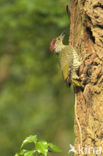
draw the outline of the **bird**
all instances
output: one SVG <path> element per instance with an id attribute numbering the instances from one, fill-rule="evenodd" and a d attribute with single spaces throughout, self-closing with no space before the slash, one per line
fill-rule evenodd
<path id="1" fill-rule="evenodd" d="M 63 40 L 65 36 L 65 32 L 64 32 L 62 33 L 58 36 L 53 39 L 50 44 L 50 51 L 53 52 L 58 55 L 60 67 L 63 75 L 64 80 L 69 87 L 70 87 L 72 83 L 75 86 L 81 87 L 82 86 L 80 80 L 80 79 L 77 73 L 78 70 L 83 61 L 81 61 L 79 56 L 76 50 L 71 44 L 67 45 L 66 46 L 63 42 Z"/>

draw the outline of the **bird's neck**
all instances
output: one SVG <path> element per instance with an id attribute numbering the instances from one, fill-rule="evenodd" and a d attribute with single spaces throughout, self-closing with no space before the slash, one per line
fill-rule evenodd
<path id="1" fill-rule="evenodd" d="M 55 47 L 55 52 L 57 53 L 59 53 L 67 46 L 62 43 L 59 44 L 59 45 Z"/>

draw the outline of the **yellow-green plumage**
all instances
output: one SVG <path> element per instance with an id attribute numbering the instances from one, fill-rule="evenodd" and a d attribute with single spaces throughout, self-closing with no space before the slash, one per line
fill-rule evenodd
<path id="1" fill-rule="evenodd" d="M 72 84 L 77 86 L 81 86 L 80 82 L 76 80 L 80 79 L 79 78 L 76 72 L 80 65 L 81 64 L 79 60 L 79 57 L 75 50 L 71 45 L 68 45 L 64 47 L 59 53 L 59 59 L 61 70 L 63 74 L 64 80 L 68 82 L 68 83 L 72 83 Z"/>
<path id="2" fill-rule="evenodd" d="M 72 64 L 73 55 L 70 48 L 68 47 L 70 46 L 67 46 L 61 50 L 59 54 L 59 60 L 61 69 L 63 74 L 64 79 L 65 81 L 68 77 L 70 71 L 70 67 Z"/>

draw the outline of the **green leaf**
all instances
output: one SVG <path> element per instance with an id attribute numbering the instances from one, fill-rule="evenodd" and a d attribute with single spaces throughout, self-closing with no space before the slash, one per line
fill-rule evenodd
<path id="1" fill-rule="evenodd" d="M 51 149 L 55 152 L 62 152 L 62 150 L 57 146 L 51 143 L 48 144 Z"/>
<path id="2" fill-rule="evenodd" d="M 35 143 L 36 145 L 37 141 L 37 135 L 32 136 L 32 135 L 28 137 L 23 141 L 23 142 L 21 146 L 21 149 L 25 144 L 30 143 Z"/>
<path id="3" fill-rule="evenodd" d="M 40 141 L 39 143 L 38 141 L 35 147 L 35 148 L 37 151 L 37 152 L 46 156 L 47 156 L 48 150 L 48 145 L 46 141 Z"/>
<path id="4" fill-rule="evenodd" d="M 33 156 L 34 152 L 35 151 L 26 151 L 28 152 L 24 153 L 24 156 Z"/>
<path id="5" fill-rule="evenodd" d="M 18 152 L 17 154 L 16 152 L 15 156 L 19 156 Z"/>
<path id="6" fill-rule="evenodd" d="M 19 154 L 22 155 L 24 155 L 27 151 L 28 150 L 22 149 Z"/>

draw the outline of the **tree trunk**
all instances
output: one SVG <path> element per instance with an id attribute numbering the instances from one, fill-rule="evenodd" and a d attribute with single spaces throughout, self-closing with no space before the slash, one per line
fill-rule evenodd
<path id="1" fill-rule="evenodd" d="M 75 120 L 74 129 L 76 137 L 75 142 L 75 148 L 77 152 L 75 154 L 76 156 L 85 154 L 83 155 L 88 155 L 92 156 L 97 155 L 103 155 L 103 0 L 71 0 L 71 7 L 70 11 L 71 13 L 71 17 L 70 34 L 69 43 L 73 45 L 77 50 L 80 56 L 80 58 L 84 58 L 86 54 L 86 59 L 81 66 L 79 72 L 80 77 L 84 86 L 84 88 L 75 88 Z"/>

